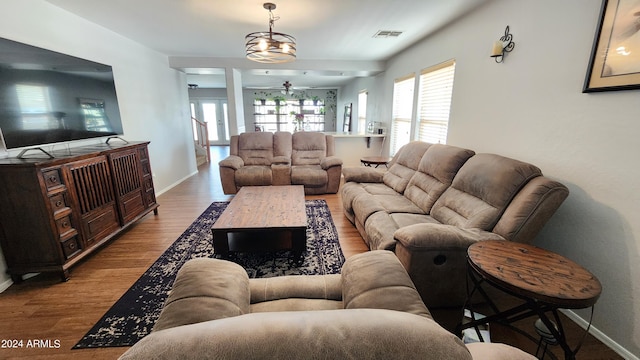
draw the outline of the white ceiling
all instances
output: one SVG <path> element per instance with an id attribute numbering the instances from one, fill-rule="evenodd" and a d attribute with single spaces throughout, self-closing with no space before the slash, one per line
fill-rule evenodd
<path id="1" fill-rule="evenodd" d="M 189 82 L 197 83 L 201 87 L 224 87 L 224 73 L 212 68 L 232 66 L 242 69 L 242 82 L 245 87 L 278 87 L 286 80 L 301 88 L 339 86 L 356 76 L 365 76 L 379 72 L 385 60 L 442 27 L 490 0 L 275 0 L 277 7 L 273 12 L 280 19 L 275 22 L 274 30 L 294 36 L 297 40 L 297 60 L 292 63 L 267 66 L 244 59 L 244 36 L 251 32 L 268 30 L 268 11 L 263 8 L 264 0 L 46 0 L 50 3 L 169 56 L 172 66 L 187 72 Z M 380 30 L 403 31 L 398 38 L 372 38 Z"/>

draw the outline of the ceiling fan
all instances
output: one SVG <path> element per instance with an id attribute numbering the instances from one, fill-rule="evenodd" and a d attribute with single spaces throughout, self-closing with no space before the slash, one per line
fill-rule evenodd
<path id="1" fill-rule="evenodd" d="M 282 85 L 284 88 L 285 89 L 280 92 L 285 95 L 292 95 L 293 93 L 292 89 L 291 91 L 292 84 L 287 80 Z"/>

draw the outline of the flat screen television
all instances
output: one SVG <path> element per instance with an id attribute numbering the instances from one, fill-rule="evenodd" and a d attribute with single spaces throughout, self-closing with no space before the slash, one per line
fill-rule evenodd
<path id="1" fill-rule="evenodd" d="M 37 147 L 44 145 L 98 137 L 123 135 L 122 127 L 113 74 L 111 66 L 98 63 L 6 39 L 0 38 L 0 134 L 3 138 L 6 149 Z"/>

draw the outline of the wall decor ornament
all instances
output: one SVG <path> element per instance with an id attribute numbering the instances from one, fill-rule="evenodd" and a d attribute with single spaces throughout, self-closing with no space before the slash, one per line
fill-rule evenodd
<path id="1" fill-rule="evenodd" d="M 640 89 L 640 0 L 603 0 L 600 18 L 598 23 L 590 60 L 582 93 L 591 92 L 621 90 Z"/>
<path id="2" fill-rule="evenodd" d="M 513 42 L 513 36 L 510 32 L 509 26 L 507 25 L 503 36 L 498 39 L 500 40 L 495 41 L 493 46 L 492 51 L 491 57 L 495 60 L 496 63 L 500 63 L 504 61 L 505 54 L 511 52 L 515 46 L 515 42 Z"/>

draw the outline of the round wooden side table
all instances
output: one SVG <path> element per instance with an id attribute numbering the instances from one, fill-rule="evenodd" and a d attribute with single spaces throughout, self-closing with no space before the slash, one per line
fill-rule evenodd
<path id="1" fill-rule="evenodd" d="M 388 163 L 393 159 L 391 157 L 373 156 L 369 156 L 367 157 L 363 157 L 360 159 L 361 163 L 365 166 L 372 167 L 370 166 L 375 165 L 375 169 L 376 168 L 381 165 L 385 165 L 385 167 L 388 167 Z"/>
<path id="2" fill-rule="evenodd" d="M 571 309 L 592 308 L 600 296 L 602 289 L 601 283 L 592 273 L 576 263 L 558 254 L 534 246 L 503 240 L 492 240 L 475 242 L 467 249 L 469 276 L 473 283 L 473 288 L 469 291 L 466 308 L 471 304 L 470 300 L 476 290 L 482 295 L 495 313 L 490 316 L 459 325 L 460 330 L 492 322 L 507 324 L 532 316 L 537 315 L 552 334 L 564 351 L 566 359 L 575 359 L 575 353 L 579 350 L 581 343 L 573 350 L 569 347 L 557 310 L 562 308 Z M 507 310 L 500 311 L 481 287 L 484 282 L 522 300 L 523 303 Z M 556 326 L 546 314 L 550 313 L 557 324 Z"/>

